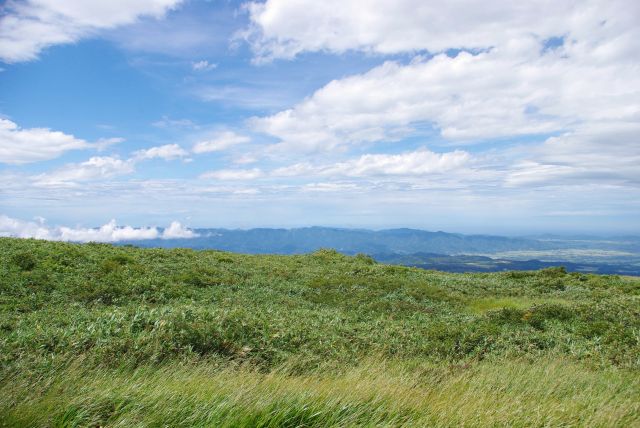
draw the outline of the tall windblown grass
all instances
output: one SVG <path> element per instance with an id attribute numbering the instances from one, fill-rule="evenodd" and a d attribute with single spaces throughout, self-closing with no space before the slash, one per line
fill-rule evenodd
<path id="1" fill-rule="evenodd" d="M 261 427 L 396 426 L 590 426 L 637 426 L 640 416 L 640 379 L 623 370 L 612 369 L 595 372 L 563 359 L 545 359 L 535 362 L 520 360 L 446 366 L 431 364 L 370 360 L 343 372 L 329 370 L 323 373 L 291 374 L 286 368 L 265 373 L 246 367 L 217 367 L 213 364 L 174 364 L 162 367 L 140 367 L 134 370 L 122 369 L 88 370 L 74 364 L 54 377 L 36 383 L 18 382 L 4 385 L 0 390 L 0 415 L 5 426 L 90 426 Z"/>

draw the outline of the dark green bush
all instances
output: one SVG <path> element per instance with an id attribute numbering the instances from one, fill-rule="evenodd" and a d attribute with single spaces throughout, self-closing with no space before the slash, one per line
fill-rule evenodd
<path id="1" fill-rule="evenodd" d="M 355 255 L 355 260 L 356 260 L 361 263 L 365 264 L 370 265 L 376 264 L 376 262 L 371 256 L 361 253 L 359 253 Z"/>
<path id="2" fill-rule="evenodd" d="M 513 279 L 520 279 L 533 277 L 537 275 L 537 271 L 510 271 L 508 272 L 502 273 L 505 277 Z"/>
<path id="3" fill-rule="evenodd" d="M 539 276 L 550 278 L 557 278 L 566 276 L 567 274 L 566 268 L 563 266 L 554 266 L 556 267 L 551 267 L 539 270 L 538 273 Z"/>
<path id="4" fill-rule="evenodd" d="M 532 327 L 539 329 L 543 329 L 547 321 L 559 321 L 566 322 L 575 317 L 575 311 L 562 305 L 554 304 L 543 304 L 532 308 L 523 315 L 523 317 Z"/>
<path id="5" fill-rule="evenodd" d="M 526 322 L 525 314 L 529 313 L 525 310 L 508 307 L 506 307 L 496 311 L 492 311 L 488 313 L 488 317 L 490 320 L 499 324 L 522 324 Z"/>
<path id="6" fill-rule="evenodd" d="M 23 271 L 30 271 L 34 269 L 37 265 L 37 261 L 34 255 L 28 252 L 19 252 L 21 253 L 14 254 L 11 259 L 12 263 L 17 266 Z"/>
<path id="7" fill-rule="evenodd" d="M 223 270 L 212 267 L 203 267 L 199 266 L 189 271 L 184 271 L 177 275 L 176 279 L 181 282 L 187 285 L 201 288 L 206 287 L 223 285 L 232 285 L 238 282 L 239 278 L 235 275 Z"/>

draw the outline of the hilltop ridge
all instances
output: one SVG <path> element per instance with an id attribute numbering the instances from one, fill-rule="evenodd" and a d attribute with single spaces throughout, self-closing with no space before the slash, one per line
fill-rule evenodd
<path id="1" fill-rule="evenodd" d="M 104 244 L 81 244 L 0 238 L 0 418 L 10 426 L 107 426 L 130 425 L 213 426 L 447 426 L 471 423 L 490 426 L 508 421 L 519 424 L 632 425 L 640 419 L 638 367 L 640 318 L 637 305 L 640 281 L 625 277 L 567 273 L 563 268 L 484 274 L 455 274 L 377 263 L 366 255 L 348 256 L 326 249 L 303 255 L 246 255 L 208 250 L 142 248 Z M 489 401 L 498 397 L 500 412 L 483 413 Z"/>

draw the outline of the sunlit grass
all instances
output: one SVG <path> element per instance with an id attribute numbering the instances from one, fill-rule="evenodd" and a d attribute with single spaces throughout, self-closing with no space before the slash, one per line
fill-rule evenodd
<path id="1" fill-rule="evenodd" d="M 567 305 L 571 304 L 570 300 L 557 298 L 550 298 L 546 299 L 542 298 L 518 297 L 504 297 L 502 298 L 484 298 L 472 300 L 467 303 L 468 310 L 472 313 L 481 314 L 488 311 L 504 309 L 525 309 L 530 308 L 536 305 L 547 304 Z"/>
<path id="2" fill-rule="evenodd" d="M 631 426 L 640 419 L 640 380 L 627 372 L 612 369 L 596 373 L 564 359 L 546 359 L 535 362 L 519 361 L 486 362 L 452 366 L 428 364 L 410 365 L 395 361 L 384 363 L 368 361 L 341 373 L 326 372 L 295 375 L 283 370 L 263 373 L 247 368 L 220 368 L 205 364 L 139 368 L 135 370 L 84 370 L 76 366 L 57 374 L 53 381 L 39 383 L 39 393 L 34 395 L 30 384 L 6 384 L 1 390 L 0 415 L 15 426 L 213 426 L 243 427 L 266 426 L 498 426 Z M 8 396 L 13 396 L 15 401 L 9 404 Z"/>

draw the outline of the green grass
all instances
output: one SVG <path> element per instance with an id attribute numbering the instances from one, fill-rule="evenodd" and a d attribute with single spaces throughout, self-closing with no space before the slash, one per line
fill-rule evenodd
<path id="1" fill-rule="evenodd" d="M 38 385 L 35 395 L 32 383 L 11 387 L 11 393 L 19 395 L 14 406 L 4 414 L 7 420 L 18 426 L 184 426 L 246 427 L 263 426 L 461 426 L 466 424 L 489 426 L 633 426 L 640 410 L 635 392 L 640 386 L 640 381 L 629 372 L 616 370 L 591 371 L 568 361 L 545 359 L 536 363 L 517 361 L 500 364 L 488 361 L 470 366 L 453 366 L 425 364 L 410 369 L 397 363 L 364 363 L 338 375 L 316 373 L 294 376 L 280 372 L 265 373 L 241 368 L 216 369 L 202 364 L 155 368 L 145 367 L 131 371 L 115 370 L 83 370 L 76 367 L 63 371 L 45 385 Z"/>
<path id="2" fill-rule="evenodd" d="M 468 309 L 473 313 L 480 314 L 492 311 L 506 309 L 512 309 L 521 310 L 540 305 L 554 305 L 567 306 L 573 303 L 569 300 L 558 298 L 542 298 L 520 297 L 504 297 L 502 298 L 490 298 L 472 299 L 468 304 Z"/>
<path id="3" fill-rule="evenodd" d="M 346 257 L 328 249 L 301 256 L 251 256 L 212 251 L 145 249 L 97 244 L 81 245 L 0 238 L 0 426 L 569 426 L 640 426 L 640 282 L 637 278 L 566 273 L 563 269 L 483 274 L 454 274 L 378 264 L 366 256 Z"/>

